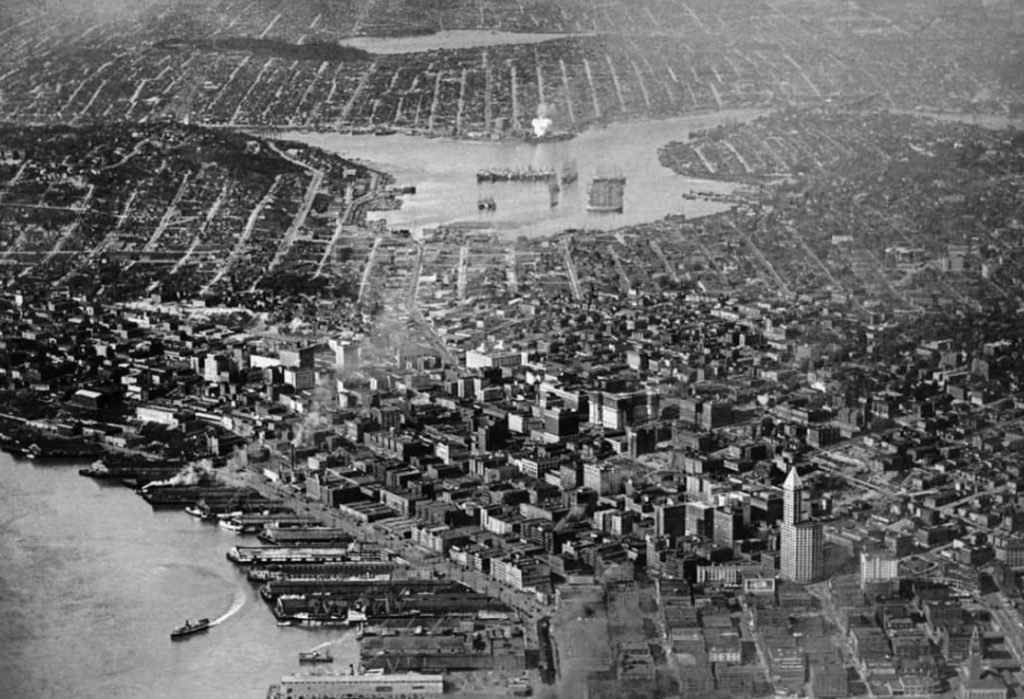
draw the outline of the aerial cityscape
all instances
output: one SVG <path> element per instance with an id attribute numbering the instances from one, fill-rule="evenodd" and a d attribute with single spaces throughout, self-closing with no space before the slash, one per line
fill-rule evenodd
<path id="1" fill-rule="evenodd" d="M 0 697 L 341 699 L 884 698 L 1007 699 L 1024 697 L 1024 201 L 1024 1 L 1002 0 L 8 0 L 0 5 L 0 562 Z"/>

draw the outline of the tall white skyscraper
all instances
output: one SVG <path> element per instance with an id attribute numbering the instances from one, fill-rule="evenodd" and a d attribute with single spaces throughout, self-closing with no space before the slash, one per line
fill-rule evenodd
<path id="1" fill-rule="evenodd" d="M 804 486 L 795 467 L 792 467 L 783 485 L 784 497 L 781 530 L 781 573 L 783 577 L 795 582 L 804 583 L 814 582 L 822 577 L 823 569 L 823 530 L 820 522 L 806 521 L 804 511 Z"/>

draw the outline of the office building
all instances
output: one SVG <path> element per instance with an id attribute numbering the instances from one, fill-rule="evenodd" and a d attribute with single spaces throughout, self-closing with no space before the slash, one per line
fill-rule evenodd
<path id="1" fill-rule="evenodd" d="M 782 576 L 794 582 L 803 583 L 813 582 L 821 578 L 823 571 L 823 551 L 824 543 L 822 523 L 806 520 L 804 505 L 804 486 L 794 466 L 790 471 L 783 486 L 783 518 L 781 526 L 781 538 L 780 563 Z"/>

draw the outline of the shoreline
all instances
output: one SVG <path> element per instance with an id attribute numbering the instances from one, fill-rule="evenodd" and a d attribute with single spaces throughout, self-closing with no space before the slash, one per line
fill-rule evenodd
<path id="1" fill-rule="evenodd" d="M 379 545 L 399 562 L 420 570 L 432 569 L 435 576 L 457 581 L 478 592 L 494 596 L 518 612 L 526 615 L 525 624 L 531 624 L 552 613 L 553 609 L 528 593 L 507 587 L 475 570 L 460 568 L 456 562 L 416 546 L 411 540 L 395 539 L 371 523 L 361 523 L 329 509 L 327 505 L 308 499 L 305 495 L 281 484 L 268 482 L 254 466 L 236 467 L 224 465 L 212 467 L 210 475 L 215 482 L 226 487 L 251 489 L 268 500 L 279 502 L 297 516 L 308 516 L 323 526 L 342 529 L 357 541 Z M 120 484 L 132 490 L 141 498 L 141 488 L 138 484 L 131 486 L 127 481 L 133 480 L 129 474 L 107 475 L 99 478 L 79 468 L 77 475 Z M 71 463 L 77 457 L 50 453 L 35 458 L 27 457 L 2 449 L 16 459 L 25 458 L 37 466 L 41 458 L 66 462 L 58 465 L 78 467 L 80 463 Z M 119 453 L 116 449 L 95 442 L 103 451 L 85 458 Z M 154 456 L 141 451 L 136 453 L 143 459 L 150 459 Z"/>

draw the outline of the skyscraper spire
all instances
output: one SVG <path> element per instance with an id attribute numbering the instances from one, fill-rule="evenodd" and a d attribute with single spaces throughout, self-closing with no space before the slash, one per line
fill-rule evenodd
<path id="1" fill-rule="evenodd" d="M 821 522 L 805 521 L 803 508 L 804 484 L 795 467 L 791 467 L 783 486 L 783 515 L 780 528 L 781 542 L 780 566 L 783 577 L 801 583 L 812 582 L 821 578 L 823 571 L 823 534 Z"/>
<path id="2" fill-rule="evenodd" d="M 803 489 L 803 482 L 799 475 L 795 466 L 792 466 L 783 485 L 784 490 L 790 491 Z"/>
<path id="3" fill-rule="evenodd" d="M 982 673 L 982 664 L 981 641 L 978 626 L 979 625 L 975 624 L 970 642 L 969 651 L 969 657 L 967 671 L 967 679 L 971 681 L 977 681 L 981 679 Z"/>
<path id="4" fill-rule="evenodd" d="M 792 466 L 783 485 L 783 497 L 784 501 L 783 524 L 796 524 L 802 521 L 803 517 L 802 511 L 803 507 L 803 482 L 799 475 L 795 466 Z"/>

